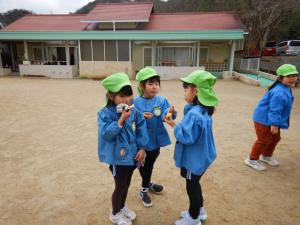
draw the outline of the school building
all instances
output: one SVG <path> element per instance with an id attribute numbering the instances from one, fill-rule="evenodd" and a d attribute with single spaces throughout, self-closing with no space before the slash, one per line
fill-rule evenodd
<path id="1" fill-rule="evenodd" d="M 204 69 L 218 75 L 225 71 L 232 72 L 233 68 L 235 51 L 242 50 L 244 34 L 244 27 L 240 20 L 232 12 L 194 13 L 154 13 L 152 2 L 140 3 L 128 3 L 107 3 L 97 4 L 93 10 L 86 14 L 46 15 L 27 15 L 12 23 L 0 30 L 0 76 L 12 74 L 17 75 L 39 75 L 57 78 L 71 78 L 75 77 L 92 78 L 103 78 L 115 72 L 126 72 L 133 78 L 138 70 L 146 66 L 151 66 L 159 72 L 163 79 L 172 79 L 180 77 L 196 69 Z"/>

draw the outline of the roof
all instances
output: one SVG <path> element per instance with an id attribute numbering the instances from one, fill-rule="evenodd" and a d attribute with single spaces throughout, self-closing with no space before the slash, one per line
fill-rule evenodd
<path id="1" fill-rule="evenodd" d="M 79 31 L 84 29 L 87 25 L 87 24 L 80 23 L 80 19 L 81 20 L 85 17 L 85 13 L 84 15 L 78 14 L 73 14 L 69 15 L 67 14 L 59 15 L 51 14 L 49 15 L 27 15 L 4 27 L 3 31 Z"/>
<path id="2" fill-rule="evenodd" d="M 234 13 L 230 12 L 211 12 L 207 13 L 171 13 L 155 14 L 151 15 L 149 23 L 145 24 L 143 28 L 145 30 L 162 30 L 166 31 L 175 30 L 213 30 L 244 29 L 244 26 L 239 19 L 236 18 Z"/>
<path id="3" fill-rule="evenodd" d="M 98 22 L 110 22 L 114 21 L 118 22 L 122 21 L 139 22 L 145 21 L 143 22 L 148 22 L 151 12 L 152 12 L 153 4 L 152 2 L 134 2 L 130 3 L 126 2 L 127 3 L 105 3 L 97 4 L 86 16 L 83 20 L 84 23 L 84 21 L 93 22 L 91 21 Z"/>

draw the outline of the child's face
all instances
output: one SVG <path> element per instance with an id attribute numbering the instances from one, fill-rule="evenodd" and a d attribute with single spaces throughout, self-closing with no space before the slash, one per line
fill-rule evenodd
<path id="1" fill-rule="evenodd" d="M 160 85 L 158 81 L 146 81 L 146 82 L 143 89 L 144 93 L 144 97 L 151 98 L 157 95 L 158 91 L 159 91 Z"/>
<path id="2" fill-rule="evenodd" d="M 287 86 L 292 87 L 296 84 L 297 79 L 297 75 L 290 75 L 282 77 L 281 83 Z"/>
<path id="3" fill-rule="evenodd" d="M 124 96 L 120 94 L 115 95 L 111 100 L 115 103 L 113 104 L 117 105 L 123 103 L 128 104 L 126 105 L 131 105 L 132 100 L 133 98 L 133 96 Z"/>
<path id="4" fill-rule="evenodd" d="M 194 100 L 197 95 L 197 89 L 198 88 L 189 86 L 185 88 L 184 89 L 184 100 L 185 98 L 186 102 L 191 103 L 193 103 Z"/>

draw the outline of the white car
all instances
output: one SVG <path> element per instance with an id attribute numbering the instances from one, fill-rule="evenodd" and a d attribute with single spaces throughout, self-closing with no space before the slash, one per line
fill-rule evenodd
<path id="1" fill-rule="evenodd" d="M 300 40 L 290 40 L 286 41 L 280 42 L 276 48 L 276 55 L 300 55 Z"/>

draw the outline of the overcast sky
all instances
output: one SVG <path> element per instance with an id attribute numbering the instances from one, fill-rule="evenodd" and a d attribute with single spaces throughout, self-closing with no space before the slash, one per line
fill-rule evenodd
<path id="1" fill-rule="evenodd" d="M 9 10 L 16 9 L 25 9 L 33 12 L 39 14 L 59 14 L 73 12 L 90 2 L 94 0 L 0 0 L 0 13 L 3 13 Z"/>

